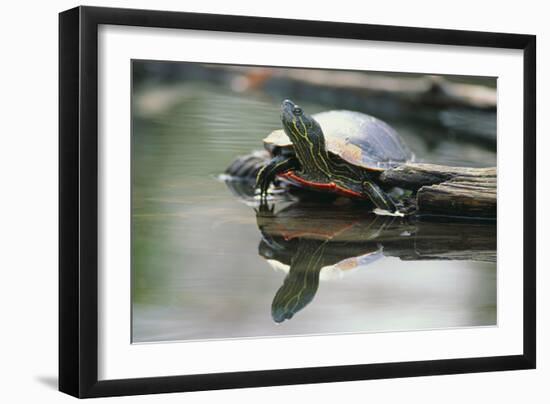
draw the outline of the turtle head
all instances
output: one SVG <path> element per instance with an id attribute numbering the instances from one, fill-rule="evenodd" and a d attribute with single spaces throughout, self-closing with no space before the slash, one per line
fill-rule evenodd
<path id="1" fill-rule="evenodd" d="M 281 106 L 281 119 L 284 130 L 287 135 L 296 146 L 301 144 L 311 146 L 311 145 L 320 146 L 324 149 L 324 136 L 321 128 L 318 122 L 312 117 L 304 112 L 301 107 L 300 107 L 289 100 L 284 100 Z"/>

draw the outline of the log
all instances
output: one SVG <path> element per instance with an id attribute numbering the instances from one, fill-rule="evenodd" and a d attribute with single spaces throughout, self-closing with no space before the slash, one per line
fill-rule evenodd
<path id="1" fill-rule="evenodd" d="M 444 107 L 457 107 L 490 110 L 496 109 L 496 90 L 482 85 L 457 83 L 448 80 L 441 76 L 408 76 L 400 77 L 371 73 L 367 74 L 360 72 L 307 71 L 298 69 L 288 71 L 288 79 L 289 79 L 321 87 L 329 87 L 352 90 L 356 92 L 361 92 L 371 97 L 381 97 L 392 98 L 408 104 Z"/>
<path id="2" fill-rule="evenodd" d="M 496 218 L 497 206 L 497 180 L 495 167 L 485 168 L 451 167 L 441 165 L 410 163 L 386 171 L 381 174 L 380 178 L 381 184 L 412 190 L 414 194 L 417 214 L 476 217 L 485 218 Z"/>
<path id="3" fill-rule="evenodd" d="M 371 98 L 391 100 L 415 106 L 421 105 L 441 108 L 456 107 L 483 110 L 496 110 L 497 100 L 496 89 L 479 84 L 469 84 L 450 81 L 445 76 L 431 75 L 397 75 L 369 72 L 298 69 L 290 69 L 282 71 L 278 69 L 234 66 L 214 66 L 208 68 L 226 73 L 231 72 L 237 77 L 242 77 L 239 81 L 244 89 L 259 88 L 283 87 L 288 91 L 289 87 L 299 89 L 301 96 L 315 88 L 317 96 L 328 93 L 323 89 L 361 95 L 366 98 Z M 273 82 L 280 85 L 274 87 Z"/>

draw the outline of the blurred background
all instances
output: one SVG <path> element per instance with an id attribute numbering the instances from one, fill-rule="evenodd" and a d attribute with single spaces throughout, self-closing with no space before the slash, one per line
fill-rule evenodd
<path id="1" fill-rule="evenodd" d="M 234 66 L 134 60 L 132 64 L 133 74 L 132 119 L 132 216 L 133 342 L 140 342 L 321 333 L 378 331 L 492 325 L 496 324 L 496 264 L 465 259 L 407 260 L 388 255 L 341 277 L 321 281 L 315 299 L 291 320 L 276 325 L 271 316 L 272 301 L 287 273 L 257 253 L 262 238 L 253 209 L 233 196 L 218 176 L 236 157 L 262 148 L 262 138 L 280 126 L 279 106 L 282 99 L 289 98 L 298 103 L 310 114 L 331 109 L 347 109 L 365 112 L 386 121 L 398 131 L 415 154 L 418 161 L 476 167 L 496 165 L 496 78 Z M 326 221 L 332 212 L 316 212 L 319 227 L 339 228 L 343 222 Z M 406 237 L 418 237 L 414 228 L 396 234 Z M 495 225 L 483 234 L 495 235 Z M 353 243 L 361 243 L 361 236 L 356 235 Z"/>
<path id="2" fill-rule="evenodd" d="M 426 161 L 471 166 L 496 165 L 496 78 L 479 77 L 423 75 L 415 74 L 255 67 L 166 62 L 133 61 L 136 115 L 148 115 L 173 106 L 201 109 L 208 117 L 208 125 L 220 125 L 225 132 L 237 130 L 240 140 L 252 138 L 251 148 L 258 148 L 257 140 L 274 128 L 280 127 L 279 106 L 283 98 L 291 98 L 312 113 L 330 109 L 345 109 L 361 111 L 378 117 L 396 128 L 419 157 Z M 190 110 L 189 114 L 196 114 L 197 110 Z"/>

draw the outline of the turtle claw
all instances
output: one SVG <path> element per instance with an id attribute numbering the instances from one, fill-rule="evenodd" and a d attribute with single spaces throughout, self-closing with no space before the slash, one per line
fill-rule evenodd
<path id="1" fill-rule="evenodd" d="M 262 200 L 260 204 L 256 210 L 256 208 L 254 209 L 256 213 L 257 216 L 273 216 L 275 208 L 275 205 L 273 204 L 270 206 L 268 202 L 266 200 Z"/>
<path id="2" fill-rule="evenodd" d="M 270 175 L 270 165 L 268 164 L 261 168 L 257 175 L 256 180 L 256 189 L 260 190 L 259 197 L 260 195 L 260 200 L 262 204 L 267 201 L 268 190 L 274 176 Z"/>
<path id="3" fill-rule="evenodd" d="M 370 199 L 377 209 L 374 210 L 385 211 L 391 214 L 395 214 L 398 213 L 398 209 L 395 203 L 391 197 L 384 191 L 375 182 L 370 180 L 363 181 L 363 190 Z"/>
<path id="4" fill-rule="evenodd" d="M 256 188 L 260 190 L 260 199 L 262 202 L 267 201 L 268 191 L 270 186 L 273 182 L 277 175 L 296 168 L 298 165 L 296 158 L 294 157 L 276 156 L 267 164 L 262 167 L 259 171 L 256 178 Z"/>

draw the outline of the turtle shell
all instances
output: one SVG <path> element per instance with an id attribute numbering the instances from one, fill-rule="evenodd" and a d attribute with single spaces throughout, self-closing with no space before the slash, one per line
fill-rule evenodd
<path id="1" fill-rule="evenodd" d="M 413 155 L 396 131 L 384 122 L 367 114 L 352 111 L 341 110 L 317 113 L 311 116 L 320 124 L 325 136 L 325 140 L 328 151 L 332 152 L 351 164 L 364 167 L 370 170 L 381 171 L 397 166 L 413 159 Z M 274 131 L 263 140 L 267 149 L 270 150 L 275 146 L 286 148 L 292 147 L 292 142 L 282 129 Z"/>

